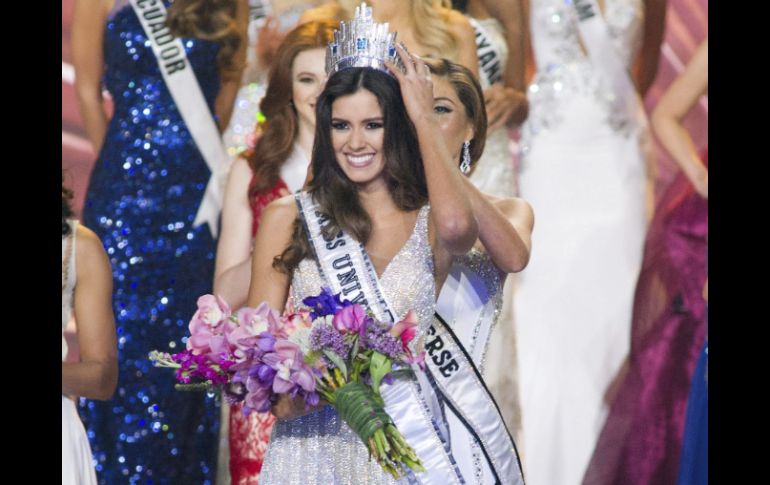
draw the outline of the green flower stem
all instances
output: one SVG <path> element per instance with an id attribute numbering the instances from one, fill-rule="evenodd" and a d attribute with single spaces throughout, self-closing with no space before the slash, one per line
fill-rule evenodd
<path id="1" fill-rule="evenodd" d="M 389 473 L 397 479 L 402 475 L 403 465 L 415 471 L 424 471 L 422 464 L 414 451 L 408 444 L 393 423 L 391 417 L 385 412 L 383 400 L 378 397 L 370 387 L 360 382 L 349 382 L 343 386 L 328 391 L 335 396 L 328 400 L 335 408 L 340 416 L 361 439 L 368 449 L 370 456 L 374 458 L 385 471 Z"/>
<path id="2" fill-rule="evenodd" d="M 386 453 L 390 452 L 392 448 L 391 447 L 385 435 L 384 431 L 380 427 L 375 433 L 376 436 L 378 440 L 382 443 L 382 447 L 385 453 Z"/>
<path id="3" fill-rule="evenodd" d="M 402 457 L 402 462 L 415 472 L 419 472 L 418 473 L 426 471 L 424 467 L 422 466 L 421 462 L 412 460 L 408 457 Z"/>

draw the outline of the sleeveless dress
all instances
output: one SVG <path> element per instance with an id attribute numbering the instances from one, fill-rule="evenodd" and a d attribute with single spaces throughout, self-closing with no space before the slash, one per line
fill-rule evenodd
<path id="1" fill-rule="evenodd" d="M 391 476 L 384 472 L 376 462 L 369 460 L 368 451 L 360 439 L 340 418 L 330 405 L 321 410 L 292 420 L 276 420 L 259 479 L 262 485 L 330 485 L 343 484 L 354 485 L 363 484 L 372 485 L 396 483 Z M 379 279 L 382 288 L 399 320 L 411 308 L 418 314 L 419 332 L 424 333 L 432 321 L 436 297 L 432 251 L 428 237 L 428 219 L 429 209 L 426 205 L 420 212 L 413 232 L 405 244 L 393 258 Z M 293 274 L 291 292 L 295 302 L 300 302 L 305 297 L 317 295 L 326 284 L 320 274 L 315 260 L 304 259 Z M 408 478 L 404 477 L 397 483 L 409 483 Z"/>
<path id="2" fill-rule="evenodd" d="M 97 481 L 93 464 L 91 450 L 84 428 L 77 411 L 75 403 L 68 397 L 62 394 L 62 485 L 96 485 Z M 71 317 L 73 309 L 74 291 L 77 279 L 76 270 L 76 243 L 77 221 L 69 221 L 71 230 L 70 234 L 62 238 L 62 361 L 64 362 L 68 351 L 68 347 L 64 335 L 64 331 Z"/>
<path id="3" fill-rule="evenodd" d="M 150 482 L 156 484 L 204 483 L 215 476 L 219 413 L 218 402 L 202 393 L 177 392 L 174 388 L 174 380 L 165 370 L 153 368 L 147 356 L 150 350 L 177 352 L 184 348 L 189 320 L 196 308 L 196 298 L 212 290 L 215 243 L 207 225 L 192 226 L 211 174 L 168 90 L 146 36 L 132 7 L 119 0 L 104 28 L 104 83 L 114 101 L 114 111 L 90 180 L 83 213 L 84 224 L 100 236 L 109 257 L 113 273 L 113 302 L 118 340 L 119 377 L 117 390 L 110 402 L 90 401 L 81 407 L 102 484 Z M 219 87 L 216 43 L 184 37 L 182 43 L 211 113 Z"/>
<path id="4" fill-rule="evenodd" d="M 520 195 L 531 204 L 536 215 L 529 266 L 517 276 L 514 309 L 517 328 L 525 471 L 529 480 L 540 485 L 567 485 L 580 483 L 608 411 L 607 392 L 628 353 L 634 289 L 640 269 L 645 232 L 645 157 L 642 144 L 647 132 L 635 124 L 635 116 L 617 102 L 610 79 L 596 69 L 590 58 L 582 51 L 574 5 L 560 0 L 533 0 L 530 11 L 530 29 L 537 68 L 536 77 L 528 89 L 530 115 L 522 130 L 523 155 L 519 180 Z M 606 0 L 603 14 L 609 29 L 610 44 L 605 46 L 619 56 L 626 67 L 630 66 L 640 46 L 643 22 L 642 0 Z"/>

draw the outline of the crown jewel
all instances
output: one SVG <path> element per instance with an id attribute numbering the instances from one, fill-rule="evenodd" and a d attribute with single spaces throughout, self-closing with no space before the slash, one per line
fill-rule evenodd
<path id="1" fill-rule="evenodd" d="M 388 32 L 389 23 L 376 23 L 372 17 L 372 9 L 363 2 L 356 8 L 354 17 L 350 22 L 341 21 L 339 30 L 334 31 L 334 40 L 327 46 L 325 71 L 329 74 L 351 67 L 369 67 L 388 72 L 385 63 L 386 59 L 392 62 L 401 69 L 402 65 L 395 48 L 396 32 Z"/>

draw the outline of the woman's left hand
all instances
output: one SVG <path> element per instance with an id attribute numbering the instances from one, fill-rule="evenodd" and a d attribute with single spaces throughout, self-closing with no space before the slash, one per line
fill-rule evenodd
<path id="1" fill-rule="evenodd" d="M 412 122 L 416 124 L 424 120 L 435 120 L 433 86 L 429 69 L 419 56 L 409 54 L 402 46 L 397 44 L 396 48 L 399 56 L 405 67 L 404 73 L 391 62 L 386 61 L 386 65 L 399 82 L 402 96 L 407 112 Z"/>

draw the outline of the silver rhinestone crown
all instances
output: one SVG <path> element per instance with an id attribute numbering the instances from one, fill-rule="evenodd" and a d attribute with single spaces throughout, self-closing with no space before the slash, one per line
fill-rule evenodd
<path id="1" fill-rule="evenodd" d="M 341 21 L 339 30 L 335 30 L 333 34 L 334 40 L 327 46 L 325 72 L 329 74 L 351 67 L 368 67 L 384 71 L 390 74 L 385 65 L 386 60 L 393 62 L 398 68 L 403 70 L 402 62 L 396 51 L 395 45 L 397 32 L 388 32 L 389 23 L 376 23 L 372 17 L 372 9 L 363 2 L 356 8 L 354 17 L 350 22 Z"/>

